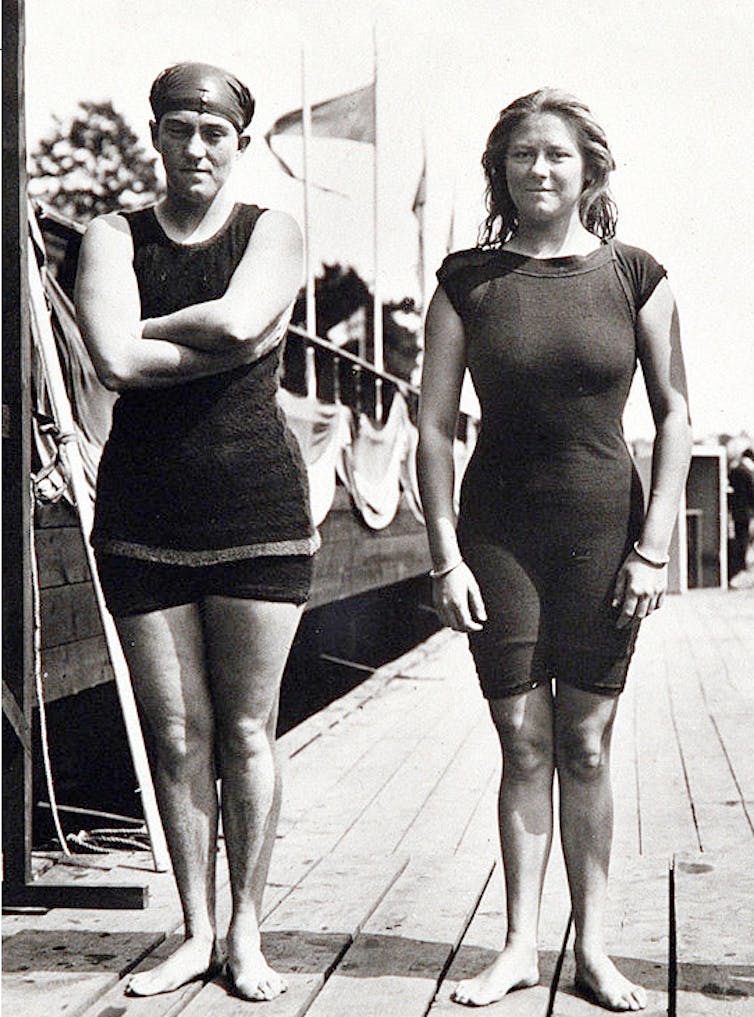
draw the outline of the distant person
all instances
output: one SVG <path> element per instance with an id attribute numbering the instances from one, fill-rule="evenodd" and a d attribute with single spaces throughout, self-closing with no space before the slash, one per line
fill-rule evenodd
<path id="1" fill-rule="evenodd" d="M 227 941 L 227 973 L 234 991 L 250 1000 L 274 999 L 287 985 L 262 956 L 259 927 L 262 899 L 279 812 L 280 784 L 274 748 L 281 674 L 309 591 L 317 536 L 310 519 L 307 484 L 299 449 L 276 405 L 280 351 L 302 270 L 300 229 L 287 214 L 233 201 L 228 184 L 231 171 L 247 146 L 254 101 L 246 86 L 230 73 L 206 64 L 182 63 L 161 72 L 151 88 L 152 139 L 165 167 L 167 192 L 159 204 L 138 212 L 102 215 L 91 223 L 82 245 L 76 291 L 77 319 L 101 381 L 120 394 L 99 469 L 93 542 L 107 604 L 116 621 L 144 722 L 157 794 L 185 919 L 185 942 L 161 965 L 133 976 L 126 991 L 143 997 L 172 990 L 190 981 L 210 977 L 220 961 L 215 920 L 215 866 L 218 825 L 217 776 L 221 777 L 223 826 L 231 877 L 232 913 Z"/>
<path id="2" fill-rule="evenodd" d="M 501 112 L 483 155 L 488 213 L 480 246 L 448 255 L 438 273 L 440 283 L 428 310 L 420 414 L 419 474 L 432 558 L 435 606 L 445 624 L 468 634 L 478 674 L 501 743 L 504 763 L 499 808 L 500 835 L 507 896 L 507 935 L 503 951 L 486 970 L 456 987 L 455 1001 L 480 1006 L 539 980 L 537 929 L 543 882 L 553 831 L 553 778 L 558 773 L 562 839 L 573 907 L 577 984 L 582 992 L 609 1010 L 642 1010 L 647 993 L 618 971 L 605 951 L 602 928 L 612 833 L 612 801 L 609 768 L 611 732 L 640 621 L 661 606 L 666 589 L 668 550 L 690 458 L 691 435 L 676 307 L 662 267 L 646 251 L 614 241 L 616 213 L 606 187 L 614 163 L 604 133 L 586 106 L 563 91 L 547 88 L 517 99 Z M 641 365 L 657 429 L 649 503 L 645 516 L 640 483 L 622 434 L 622 413 L 637 362 Z M 462 378 L 468 365 L 480 401 L 482 430 L 463 481 L 457 530 L 453 510 L 453 442 Z"/>
<path id="3" fill-rule="evenodd" d="M 747 569 L 747 559 L 751 538 L 751 521 L 754 516 L 754 450 L 747 448 L 731 462 L 728 474 L 729 491 L 728 496 L 728 506 L 733 525 L 733 538 L 730 544 L 729 577 L 733 586 L 743 585 Z"/>

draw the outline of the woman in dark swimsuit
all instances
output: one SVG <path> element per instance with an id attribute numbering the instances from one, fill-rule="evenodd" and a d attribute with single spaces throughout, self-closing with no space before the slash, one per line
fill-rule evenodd
<path id="1" fill-rule="evenodd" d="M 448 256 L 438 274 L 440 283 L 428 311 L 420 420 L 419 472 L 432 556 L 435 605 L 446 624 L 469 634 L 476 667 L 500 739 L 504 762 L 499 816 L 508 910 L 506 948 L 485 971 L 455 988 L 456 1001 L 479 1006 L 538 980 L 537 927 L 542 886 L 552 838 L 553 778 L 558 771 L 562 839 L 575 918 L 577 979 L 585 993 L 612 1010 L 639 1010 L 647 1004 L 645 991 L 622 976 L 604 951 L 602 925 L 612 830 L 609 752 L 613 724 L 640 620 L 661 605 L 666 586 L 667 553 L 689 461 L 691 437 L 677 315 L 664 270 L 647 252 L 614 241 L 615 213 L 606 185 L 614 164 L 603 133 L 586 107 L 568 94 L 544 88 L 504 108 L 483 153 L 489 212 L 483 246 Z M 641 364 L 656 426 L 652 481 L 645 515 L 640 485 L 622 435 L 621 418 L 637 361 Z M 464 477 L 457 530 L 452 509 L 452 444 L 463 372 L 468 365 L 481 404 L 481 429 L 475 453 Z"/>
<path id="2" fill-rule="evenodd" d="M 157 794 L 185 918 L 185 941 L 165 962 L 130 979 L 129 993 L 150 996 L 209 975 L 219 962 L 215 921 L 215 865 L 218 819 L 215 762 L 218 758 L 233 907 L 227 943 L 227 971 L 234 990 L 247 999 L 272 999 L 286 988 L 283 978 L 268 966 L 260 950 L 259 919 L 281 798 L 274 746 L 280 679 L 309 589 L 317 535 L 311 523 L 305 474 L 299 450 L 275 404 L 281 344 L 301 277 L 301 236 L 288 215 L 234 202 L 226 183 L 245 147 L 254 104 L 248 89 L 233 75 L 205 64 L 181 64 L 163 71 L 151 88 L 153 142 L 165 166 L 167 193 L 156 207 L 126 215 L 105 215 L 92 222 L 82 244 L 76 294 L 78 320 L 100 380 L 120 393 L 99 471 L 93 538 L 103 589 L 120 634 L 144 722 Z"/>

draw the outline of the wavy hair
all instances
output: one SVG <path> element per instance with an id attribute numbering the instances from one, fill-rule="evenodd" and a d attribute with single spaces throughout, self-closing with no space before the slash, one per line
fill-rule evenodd
<path id="1" fill-rule="evenodd" d="M 483 247 L 499 246 L 516 234 L 518 227 L 518 213 L 508 190 L 505 163 L 511 134 L 531 114 L 552 113 L 564 119 L 574 130 L 584 162 L 584 186 L 579 205 L 580 220 L 586 229 L 603 240 L 614 237 L 617 219 L 617 208 L 608 190 L 609 174 L 616 166 L 604 132 L 587 106 L 565 91 L 549 87 L 540 89 L 517 99 L 501 111 L 497 122 L 489 135 L 482 160 L 486 181 L 485 204 L 488 213 L 480 231 L 479 245 Z"/>

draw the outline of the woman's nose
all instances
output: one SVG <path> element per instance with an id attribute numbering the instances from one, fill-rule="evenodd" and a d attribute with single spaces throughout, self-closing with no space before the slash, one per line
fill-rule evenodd
<path id="1" fill-rule="evenodd" d="M 199 131 L 194 131 L 187 140 L 186 148 L 187 154 L 188 154 L 197 159 L 202 157 L 205 153 L 205 148 Z"/>
<path id="2" fill-rule="evenodd" d="M 531 172 L 538 176 L 546 177 L 549 171 L 549 167 L 545 153 L 539 152 L 535 157 L 531 165 Z"/>

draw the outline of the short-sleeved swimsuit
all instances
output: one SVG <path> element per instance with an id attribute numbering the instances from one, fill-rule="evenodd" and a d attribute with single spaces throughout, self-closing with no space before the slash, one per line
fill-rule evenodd
<path id="1" fill-rule="evenodd" d="M 618 629 L 611 604 L 616 574 L 640 531 L 643 519 L 643 492 L 622 433 L 622 415 L 637 362 L 635 327 L 638 312 L 666 272 L 647 252 L 611 241 L 587 255 L 536 260 L 500 249 L 473 249 L 448 256 L 437 276 L 461 320 L 466 338 L 467 362 L 481 405 L 481 430 L 462 485 L 458 532 L 462 553 L 479 583 L 489 620 L 469 638 L 484 695 L 491 699 L 522 693 L 552 679 L 595 693 L 615 696 L 623 689 L 638 626 Z"/>

